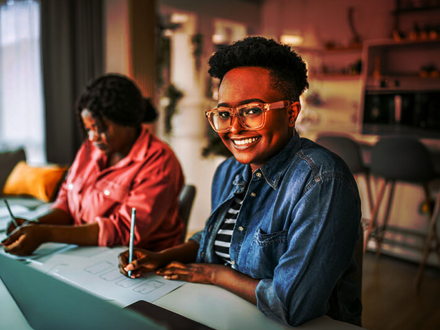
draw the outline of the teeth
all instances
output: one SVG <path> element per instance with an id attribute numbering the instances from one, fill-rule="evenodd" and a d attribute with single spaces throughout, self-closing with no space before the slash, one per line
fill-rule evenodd
<path id="1" fill-rule="evenodd" d="M 241 140 L 233 140 L 234 144 L 242 146 L 240 145 L 243 145 L 250 144 L 258 140 L 259 138 L 257 137 L 253 137 L 255 138 L 249 138 Z"/>

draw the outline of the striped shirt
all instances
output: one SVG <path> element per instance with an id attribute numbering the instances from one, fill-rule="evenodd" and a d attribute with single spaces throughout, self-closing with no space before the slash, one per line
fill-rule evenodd
<path id="1" fill-rule="evenodd" d="M 244 198 L 244 193 L 240 194 L 236 194 L 226 215 L 217 233 L 214 243 L 214 250 L 215 254 L 225 261 L 225 265 L 232 265 L 229 252 L 232 236 L 233 231 L 240 209 L 242 203 Z"/>

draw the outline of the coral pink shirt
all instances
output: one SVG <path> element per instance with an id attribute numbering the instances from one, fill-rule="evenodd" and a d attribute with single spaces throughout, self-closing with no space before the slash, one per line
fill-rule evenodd
<path id="1" fill-rule="evenodd" d="M 178 244 L 183 231 L 183 223 L 178 215 L 178 196 L 184 182 L 184 178 L 179 162 L 170 147 L 150 133 L 144 126 L 140 135 L 127 156 L 114 165 L 107 168 L 102 169 L 107 157 L 88 141 L 84 142 L 77 154 L 75 160 L 52 208 L 60 209 L 70 214 L 75 225 L 97 222 L 99 226 L 99 235 L 98 244 L 102 246 L 129 245 L 131 209 L 136 207 L 136 215 L 135 246 L 158 251 Z"/>

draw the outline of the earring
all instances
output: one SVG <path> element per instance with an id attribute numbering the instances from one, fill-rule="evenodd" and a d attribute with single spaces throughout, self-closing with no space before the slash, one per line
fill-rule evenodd
<path id="1" fill-rule="evenodd" d="M 288 122 L 291 124 L 293 124 L 293 121 Z"/>

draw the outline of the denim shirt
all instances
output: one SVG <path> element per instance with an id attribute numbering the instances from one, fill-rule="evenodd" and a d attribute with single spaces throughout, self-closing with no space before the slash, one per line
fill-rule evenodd
<path id="1" fill-rule="evenodd" d="M 212 212 L 203 231 L 194 235 L 191 239 L 199 243 L 197 263 L 223 263 L 215 253 L 213 247 L 216 234 L 235 194 L 247 190 L 232 235 L 230 254 L 234 269 L 255 279 L 261 279 L 256 289 L 257 307 L 267 316 L 289 325 L 296 326 L 325 314 L 335 319 L 359 325 L 362 308 L 360 297 L 360 283 L 356 283 L 356 267 L 354 252 L 361 216 L 360 200 L 356 183 L 350 171 L 341 158 L 316 144 L 295 134 L 284 149 L 253 173 L 249 165 L 244 165 L 231 158 L 220 164 L 214 176 L 212 190 Z"/>

